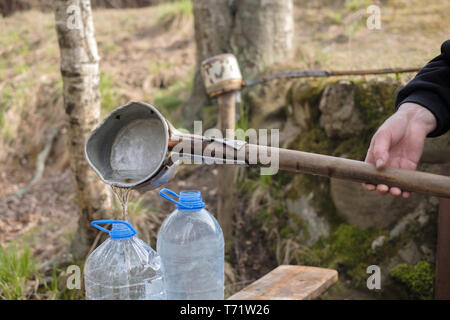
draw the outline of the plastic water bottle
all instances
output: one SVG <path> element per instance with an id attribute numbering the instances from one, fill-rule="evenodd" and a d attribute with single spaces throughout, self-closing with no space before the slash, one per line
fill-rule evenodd
<path id="1" fill-rule="evenodd" d="M 167 189 L 162 189 L 159 195 L 177 204 L 177 210 L 173 211 L 164 221 L 159 232 L 157 242 L 157 250 L 161 257 L 164 269 L 167 298 L 179 300 L 217 300 L 224 299 L 224 242 L 222 230 L 216 219 L 206 210 L 205 211 L 200 191 L 182 191 L 179 196 L 175 193 Z M 176 197 L 180 200 L 175 202 L 169 195 Z"/>
<path id="2" fill-rule="evenodd" d="M 138 234 L 129 222 L 117 220 L 99 220 L 90 223 L 95 227 L 109 234 L 110 238 L 103 243 L 90 254 L 85 264 L 84 271 L 86 294 L 86 299 L 91 300 L 161 300 L 166 298 L 164 287 L 162 264 L 159 255 L 149 246 L 134 235 Z M 100 226 L 100 224 L 108 224 L 112 223 L 112 230 L 108 230 Z"/>

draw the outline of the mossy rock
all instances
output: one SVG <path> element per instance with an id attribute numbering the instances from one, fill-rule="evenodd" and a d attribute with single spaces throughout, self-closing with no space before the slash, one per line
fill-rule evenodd
<path id="1" fill-rule="evenodd" d="M 286 103 L 292 106 L 294 115 L 297 109 L 311 109 L 303 114 L 311 114 L 309 118 L 302 120 L 296 120 L 297 122 L 308 121 L 304 126 L 308 130 L 303 130 L 295 140 L 288 147 L 308 152 L 337 156 L 341 156 L 362 161 L 365 157 L 371 138 L 377 129 L 394 111 L 394 107 L 396 94 L 402 85 L 402 83 L 388 78 L 367 81 L 363 80 L 354 80 L 350 82 L 353 88 L 353 100 L 355 109 L 358 111 L 363 125 L 358 135 L 352 136 L 345 138 L 334 137 L 330 138 L 320 124 L 320 112 L 319 107 L 323 92 L 328 85 L 339 86 L 339 81 L 322 80 L 305 83 L 305 81 L 294 83 L 288 91 L 286 98 Z"/>

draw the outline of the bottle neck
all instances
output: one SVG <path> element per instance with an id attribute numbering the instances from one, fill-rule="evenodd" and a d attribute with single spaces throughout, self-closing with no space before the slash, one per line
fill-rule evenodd
<path id="1" fill-rule="evenodd" d="M 195 211 L 200 210 L 204 208 L 204 202 L 202 201 L 202 197 L 200 191 L 194 191 L 191 190 L 187 191 L 182 191 L 180 194 L 179 198 L 179 202 L 177 206 L 179 210 L 184 211 Z"/>

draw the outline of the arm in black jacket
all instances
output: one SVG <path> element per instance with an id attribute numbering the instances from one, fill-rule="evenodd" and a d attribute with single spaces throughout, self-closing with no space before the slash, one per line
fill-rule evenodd
<path id="1" fill-rule="evenodd" d="M 429 134 L 428 137 L 435 137 L 443 134 L 450 129 L 450 40 L 446 40 L 441 47 L 441 54 L 432 60 L 420 70 L 416 77 L 407 84 L 399 93 L 396 100 L 396 111 L 400 105 L 406 102 L 411 102 L 416 103 L 426 108 L 432 112 L 436 118 L 437 122 L 436 129 Z"/>

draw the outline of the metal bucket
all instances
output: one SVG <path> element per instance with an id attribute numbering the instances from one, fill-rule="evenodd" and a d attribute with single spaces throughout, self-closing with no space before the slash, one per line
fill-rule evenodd
<path id="1" fill-rule="evenodd" d="M 168 168 L 164 167 L 168 151 L 169 131 L 169 126 L 165 119 L 156 108 L 151 105 L 141 102 L 131 102 L 116 109 L 107 116 L 103 121 L 89 136 L 85 145 L 85 155 L 89 164 L 104 182 L 113 186 L 138 189 L 141 191 L 156 188 L 157 180 L 152 180 L 153 185 L 149 187 L 149 180 L 157 175 L 164 177 Z M 161 181 L 161 185 L 166 182 Z"/>

